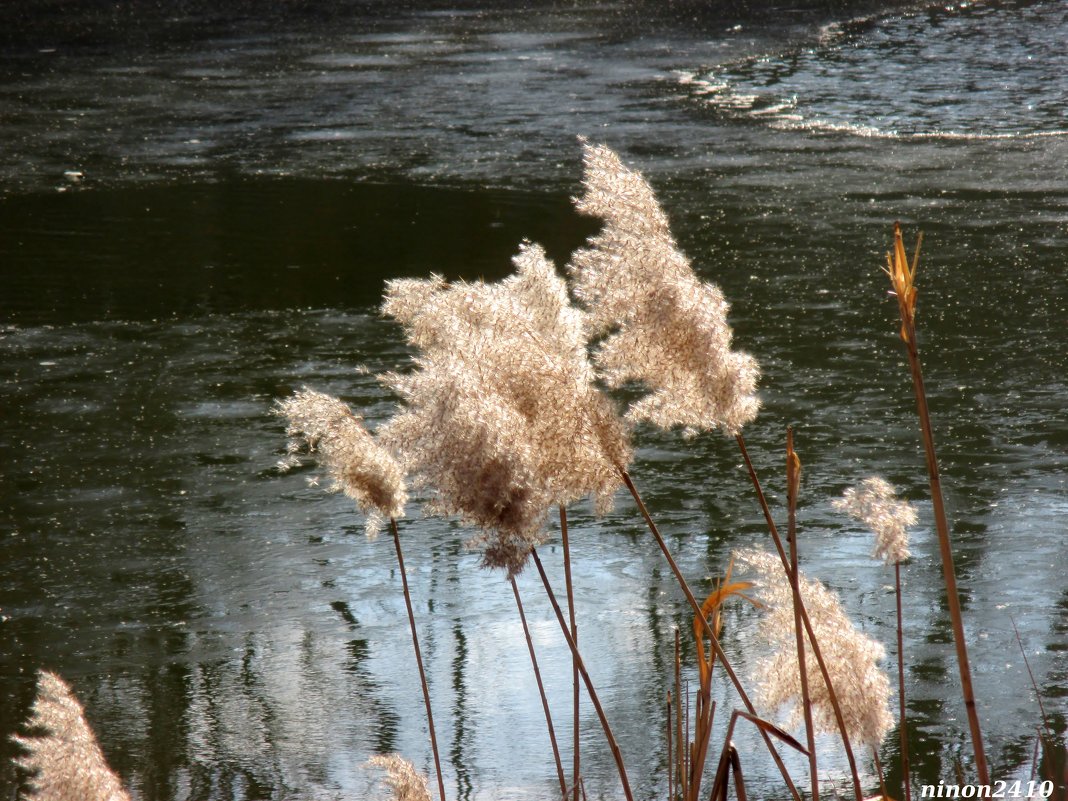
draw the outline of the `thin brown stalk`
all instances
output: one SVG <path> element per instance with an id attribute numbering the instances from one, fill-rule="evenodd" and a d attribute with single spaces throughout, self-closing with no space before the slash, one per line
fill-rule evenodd
<path id="1" fill-rule="evenodd" d="M 562 632 L 571 650 L 593 706 L 598 716 L 616 763 L 625 796 L 628 801 L 634 801 L 623 758 L 595 689 L 579 652 L 549 581 L 542 562 L 536 549 L 532 549 L 531 554 L 547 596 L 552 606 Z"/>
<path id="2" fill-rule="evenodd" d="M 900 713 L 899 731 L 901 746 L 901 758 L 904 801 L 911 801 L 911 789 L 910 766 L 906 710 L 905 679 L 903 641 L 903 623 L 901 578 L 900 574 L 901 562 L 895 562 L 895 580 L 897 623 L 897 645 Z"/>
<path id="3" fill-rule="evenodd" d="M 435 766 L 440 801 L 445 801 L 445 795 L 444 784 L 431 706 L 430 695 L 418 640 L 416 625 L 408 584 L 398 529 L 395 518 L 390 516 L 390 525 L 393 537 L 410 627 L 417 666 L 419 672 L 426 711 L 430 738 Z"/>
<path id="4" fill-rule="evenodd" d="M 567 801 L 568 790 L 551 714 L 532 639 L 527 622 L 517 583 L 513 576 L 510 581 L 522 624 L 535 678 L 539 691 L 556 768 L 561 788 L 561 795 L 562 801 Z"/>
<path id="5" fill-rule="evenodd" d="M 702 623 L 708 635 L 713 649 L 744 705 L 751 715 L 756 715 L 755 708 L 720 645 L 711 625 L 702 613 L 701 607 L 694 596 L 643 501 L 626 470 L 620 470 L 621 475 L 647 524 L 696 616 Z M 800 795 L 790 776 L 786 767 L 766 732 L 761 730 L 762 736 L 795 801 L 800 801 Z"/>
<path id="6" fill-rule="evenodd" d="M 567 519 L 565 507 L 560 505 L 559 510 L 562 538 L 563 558 L 566 594 L 568 606 L 571 635 L 577 646 L 578 639 L 572 575 Z M 579 801 L 580 757 L 580 691 L 579 676 L 576 658 L 573 654 L 573 763 L 573 775 L 574 801 Z"/>
<path id="7" fill-rule="evenodd" d="M 884 773 L 877 746 L 873 746 L 872 749 L 873 760 L 879 781 L 881 797 L 884 801 L 889 801 L 890 797 L 887 792 L 884 777 Z"/>
<path id="8" fill-rule="evenodd" d="M 687 680 L 685 686 L 685 703 L 684 722 L 685 730 L 684 735 L 685 739 L 684 760 L 684 772 L 687 777 L 687 795 L 683 797 L 689 799 L 690 790 L 689 779 L 691 774 L 692 754 L 692 744 L 690 736 L 690 722 L 691 718 L 690 709 L 690 703 L 689 680 Z"/>
<path id="9" fill-rule="evenodd" d="M 732 714 L 727 728 L 710 799 L 726 799 L 728 770 L 731 764 L 730 751 L 733 747 L 732 738 L 733 732 L 738 719 L 742 718 L 754 724 L 766 738 L 772 734 L 785 744 L 803 754 L 807 754 L 806 748 L 783 730 L 771 723 L 754 715 L 736 709 Z"/>
<path id="10" fill-rule="evenodd" d="M 735 790 L 737 801 L 747 801 L 747 794 L 739 755 L 736 748 L 732 745 L 729 750 L 731 770 L 735 785 Z"/>
<path id="11" fill-rule="evenodd" d="M 922 237 L 918 239 L 913 262 L 909 265 L 904 247 L 900 224 L 894 223 L 894 252 L 888 255 L 888 270 L 898 303 L 902 323 L 900 334 L 905 344 L 912 377 L 927 466 L 948 607 L 951 619 L 962 690 L 973 746 L 976 770 L 980 785 L 990 785 L 989 772 L 983 744 L 968 655 L 948 525 L 944 504 L 932 426 L 916 339 L 915 316 L 916 291 L 914 281 L 917 268 Z"/>
<path id="12" fill-rule="evenodd" d="M 890 797 L 886 791 L 886 783 L 882 771 L 882 761 L 879 757 L 879 750 L 874 744 L 871 748 L 871 759 L 875 764 L 875 771 L 879 778 L 879 794 L 882 801 L 890 801 Z"/>
<path id="13" fill-rule="evenodd" d="M 1054 742 L 1053 735 L 1048 723 L 1048 720 L 1040 692 L 1024 648 L 1018 628 L 1012 615 L 1009 615 L 1010 622 L 1014 630 L 1015 637 L 1019 648 L 1034 691 L 1041 716 L 1042 722 L 1046 737 L 1051 743 Z"/>
<path id="14" fill-rule="evenodd" d="M 675 695 L 676 709 L 677 779 L 679 788 L 680 798 L 686 798 L 687 775 L 685 769 L 685 742 L 683 734 L 682 695 L 681 666 L 681 641 L 680 632 L 676 627 L 675 634 Z"/>
<path id="15" fill-rule="evenodd" d="M 666 741 L 667 747 L 667 757 L 668 797 L 669 801 L 675 801 L 674 782 L 674 775 L 673 742 L 674 736 L 672 716 L 672 693 L 668 690 L 666 707 L 667 717 Z"/>
<path id="16" fill-rule="evenodd" d="M 818 770 L 815 746 L 815 736 L 806 662 L 805 638 L 801 612 L 803 604 L 800 593 L 796 514 L 800 481 L 801 463 L 794 449 L 792 428 L 787 428 L 787 499 L 788 521 L 787 537 L 790 551 L 790 581 L 792 588 L 796 645 L 803 711 L 809 755 L 809 761 L 812 801 L 818 801 L 819 795 Z"/>
<path id="17" fill-rule="evenodd" d="M 714 720 L 716 705 L 715 700 L 707 703 L 707 712 L 699 712 L 703 717 L 704 722 L 698 734 L 693 749 L 693 759 L 691 767 L 691 798 L 696 801 L 699 796 L 701 783 L 711 737 L 712 724 Z M 707 682 L 711 683 L 711 675 Z"/>
<path id="18" fill-rule="evenodd" d="M 1038 735 L 1035 750 L 1035 758 L 1032 770 L 1032 779 L 1037 771 L 1039 747 L 1044 743 L 1052 745 L 1056 742 L 1052 733 L 1038 686 L 1027 658 L 1020 634 L 1013 617 L 1009 615 L 1010 622 L 1013 627 L 1016 639 L 1035 694 L 1042 721 L 1042 729 L 1037 729 Z M 1043 757 L 1046 757 L 1046 748 L 1042 748 Z"/>
<path id="19" fill-rule="evenodd" d="M 863 801 L 863 791 L 856 761 L 840 704 L 807 611 L 802 600 L 797 606 L 800 611 L 802 620 L 809 642 L 823 678 L 828 688 L 829 697 L 847 758 L 851 773 L 856 801 Z M 743 436 L 739 433 L 736 438 L 751 481 L 754 487 L 772 539 L 787 575 L 793 586 L 794 578 L 789 559 L 784 548 L 760 482 L 748 453 Z M 794 590 L 799 596 L 799 586 L 795 586 Z"/>
<path id="20" fill-rule="evenodd" d="M 767 501 L 753 464 L 749 456 L 743 435 L 739 433 L 735 438 L 738 445 L 749 476 L 757 495 L 759 504 L 762 510 L 774 544 L 785 569 L 789 572 L 789 560 L 779 535 Z"/>

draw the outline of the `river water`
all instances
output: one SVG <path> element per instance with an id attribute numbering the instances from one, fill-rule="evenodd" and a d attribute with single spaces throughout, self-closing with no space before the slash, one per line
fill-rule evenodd
<path id="1" fill-rule="evenodd" d="M 882 265 L 894 219 L 926 235 L 920 301 L 921 342 L 954 537 L 981 719 L 995 778 L 1028 778 L 1040 712 L 1012 626 L 1015 622 L 1052 729 L 1063 736 L 1068 720 L 1068 418 L 1068 120 L 1068 5 L 1061 2 L 756 6 L 608 1 L 600 4 L 296 3 L 265 12 L 255 4 L 5 3 L 0 12 L 0 474 L 0 798 L 16 793 L 7 736 L 26 713 L 38 667 L 56 670 L 74 684 L 109 758 L 138 799 L 360 799 L 382 797 L 367 757 L 397 750 L 429 772 L 430 755 L 391 542 L 366 540 L 351 503 L 274 469 L 285 442 L 271 402 L 304 385 L 344 396 L 378 425 L 395 407 L 373 374 L 407 364 L 400 331 L 375 312 L 384 279 L 397 276 L 502 277 L 523 237 L 543 243 L 559 264 L 594 228 L 569 209 L 581 177 L 579 134 L 610 144 L 652 181 L 695 268 L 730 298 L 737 343 L 761 360 L 763 411 L 746 438 L 781 517 L 784 427 L 792 424 L 805 470 L 800 511 L 802 566 L 840 593 L 860 629 L 894 647 L 892 574 L 868 557 L 871 537 L 830 507 L 845 487 L 871 474 L 885 475 L 921 508 L 904 577 L 909 724 L 918 782 L 955 781 L 971 762 L 911 391 Z M 462 547 L 468 533 L 446 521 L 421 518 L 415 502 L 402 526 L 451 799 L 546 799 L 559 795 L 542 716 L 509 586 Z M 663 700 L 671 684 L 673 627 L 690 628 L 681 597 L 630 503 L 621 497 L 615 514 L 598 519 L 582 504 L 572 511 L 580 640 L 640 799 L 666 798 Z M 763 523 L 732 442 L 713 435 L 690 441 L 642 428 L 633 475 L 694 586 L 706 592 L 735 548 L 765 541 Z M 520 579 L 565 755 L 570 753 L 570 657 L 532 575 Z M 612 760 L 588 704 L 581 719 L 585 785 L 591 798 L 621 798 Z M 752 609 L 731 608 L 723 644 L 743 675 L 759 653 Z M 786 795 L 750 732 L 739 731 L 747 779 L 760 797 Z M 895 733 L 881 750 L 893 788 L 901 775 Z M 826 742 L 823 769 L 844 788 L 843 758 Z M 544 557 L 556 578 L 562 561 L 555 530 Z M 722 723 L 738 700 L 717 684 Z"/>

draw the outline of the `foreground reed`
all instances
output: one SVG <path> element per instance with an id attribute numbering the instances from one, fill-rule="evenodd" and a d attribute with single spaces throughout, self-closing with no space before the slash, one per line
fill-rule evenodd
<path id="1" fill-rule="evenodd" d="M 26 755 L 16 760 L 16 765 L 31 774 L 30 790 L 38 801 L 131 801 L 117 775 L 109 768 L 95 736 L 85 717 L 84 710 L 66 682 L 52 672 L 40 671 L 37 678 L 37 693 L 27 727 L 33 734 L 29 736 L 14 736 L 14 742 L 26 751 Z"/>
<path id="2" fill-rule="evenodd" d="M 896 617 L 899 709 L 899 728 L 903 782 L 903 796 L 906 801 L 911 801 L 910 766 L 906 706 L 901 578 L 901 565 L 910 555 L 908 547 L 908 528 L 916 524 L 919 515 L 911 504 L 897 499 L 894 489 L 886 480 L 879 477 L 866 478 L 858 487 L 849 487 L 841 498 L 831 504 L 868 526 L 875 534 L 874 556 L 894 566 Z"/>
<path id="3" fill-rule="evenodd" d="M 981 785 L 989 786 L 990 781 L 973 686 L 948 525 L 931 420 L 916 337 L 916 304 L 918 292 L 915 284 L 922 237 L 917 240 L 915 252 L 911 264 L 906 254 L 900 225 L 895 223 L 893 251 L 887 254 L 887 271 L 897 300 L 901 322 L 900 335 L 906 347 L 923 441 L 948 607 L 952 625 L 957 662 L 973 748 L 976 771 Z"/>

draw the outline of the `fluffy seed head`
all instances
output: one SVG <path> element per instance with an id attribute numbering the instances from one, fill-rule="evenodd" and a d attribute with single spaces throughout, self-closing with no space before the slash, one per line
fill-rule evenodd
<path id="1" fill-rule="evenodd" d="M 435 494 L 428 506 L 429 513 L 460 516 L 462 520 L 483 530 L 470 544 L 485 547 L 484 564 L 490 567 L 505 567 L 513 574 L 521 570 L 530 549 L 542 543 L 542 526 L 550 501 L 548 492 L 535 481 L 536 463 L 530 448 L 530 430 L 524 418 L 482 387 L 477 367 L 457 358 L 423 356 L 415 361 L 419 369 L 407 375 L 389 374 L 383 378 L 403 399 L 405 407 L 380 430 L 380 436 L 401 458 L 416 485 L 431 487 Z"/>
<path id="2" fill-rule="evenodd" d="M 413 764 L 397 754 L 370 757 L 369 765 L 380 768 L 386 771 L 384 782 L 390 791 L 391 801 L 431 801 L 427 778 L 416 770 Z"/>
<path id="3" fill-rule="evenodd" d="M 130 801 L 118 777 L 107 765 L 93 732 L 85 718 L 83 708 L 67 684 L 53 673 L 41 671 L 38 675 L 37 694 L 27 728 L 41 732 L 35 736 L 15 736 L 11 738 L 28 753 L 15 761 L 18 766 L 36 774 L 31 780 L 34 800 L 42 801 Z"/>
<path id="4" fill-rule="evenodd" d="M 832 502 L 833 506 L 865 524 L 875 535 L 874 558 L 883 558 L 888 565 L 904 561 L 910 557 L 907 528 L 916 524 L 918 517 L 915 507 L 906 501 L 898 500 L 893 486 L 879 476 L 863 480 L 858 487 L 847 488 L 841 499 Z"/>
<path id="5" fill-rule="evenodd" d="M 594 372 L 587 358 L 584 314 L 570 304 L 566 286 L 539 246 L 525 243 L 514 260 L 516 272 L 496 285 L 483 282 L 446 284 L 439 279 L 389 282 L 382 311 L 401 321 L 410 343 L 420 349 L 413 374 L 385 376 L 385 382 L 404 399 L 405 408 L 382 432 L 417 480 L 437 490 L 436 509 L 459 515 L 484 529 L 485 564 L 519 570 L 533 546 L 542 542 L 541 529 L 548 507 L 593 494 L 600 508 L 607 506 L 621 482 L 620 471 L 632 458 L 626 428 L 608 399 L 594 385 Z"/>
<path id="6" fill-rule="evenodd" d="M 890 687 L 888 679 L 878 664 L 886 655 L 880 644 L 857 631 L 843 609 L 837 597 L 820 582 L 800 575 L 800 591 L 841 708 L 851 742 L 877 746 L 894 724 L 889 708 Z M 760 596 L 767 608 L 760 626 L 761 635 L 775 648 L 773 656 L 758 661 L 755 677 L 761 704 L 773 710 L 792 703 L 795 723 L 801 716 L 801 690 L 794 623 L 793 595 L 789 580 L 778 557 L 760 550 L 744 550 L 735 554 L 736 561 L 753 572 Z M 837 733 L 838 729 L 828 690 L 810 647 L 806 641 L 806 659 L 815 728 L 823 732 Z"/>
<path id="7" fill-rule="evenodd" d="M 300 463 L 298 454 L 303 450 L 317 455 L 332 481 L 331 490 L 341 492 L 353 499 L 367 516 L 367 534 L 373 537 L 380 529 L 384 517 L 402 517 L 407 497 L 402 467 L 367 431 L 362 424 L 362 418 L 352 412 L 348 405 L 336 397 L 308 389 L 304 389 L 277 403 L 276 412 L 288 420 L 287 433 L 291 438 L 287 457 L 278 464 L 285 471 Z"/>
<path id="8" fill-rule="evenodd" d="M 616 387 L 633 380 L 643 383 L 651 392 L 631 406 L 627 417 L 665 428 L 683 426 L 687 434 L 718 428 L 733 435 L 755 418 L 760 405 L 755 393 L 760 367 L 749 354 L 731 350 L 732 332 L 726 318 L 729 306 L 718 287 L 700 281 L 671 235 L 667 218 L 649 185 L 639 173 L 624 166 L 617 155 L 607 147 L 584 144 L 584 196 L 575 200 L 578 211 L 604 219 L 604 228 L 573 256 L 568 268 L 576 296 L 588 311 L 591 334 L 607 334 L 594 358 L 608 385 Z"/>

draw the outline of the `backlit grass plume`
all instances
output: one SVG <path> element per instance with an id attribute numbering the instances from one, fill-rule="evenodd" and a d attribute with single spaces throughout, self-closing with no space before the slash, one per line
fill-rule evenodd
<path id="1" fill-rule="evenodd" d="M 370 757 L 369 765 L 380 768 L 386 771 L 384 782 L 390 790 L 391 801 L 431 801 L 427 778 L 416 770 L 413 764 L 396 754 Z"/>
<path id="2" fill-rule="evenodd" d="M 484 388 L 477 368 L 459 357 L 417 357 L 417 371 L 406 375 L 391 374 L 384 379 L 402 398 L 406 407 L 380 430 L 381 437 L 401 456 L 414 484 L 433 488 L 434 494 L 425 507 L 429 514 L 454 515 L 483 530 L 470 544 L 484 548 L 484 565 L 491 567 L 506 567 L 512 575 L 521 569 L 531 548 L 543 542 L 543 525 L 551 500 L 548 490 L 537 480 L 537 467 L 530 443 L 530 431 L 526 419 Z"/>
<path id="3" fill-rule="evenodd" d="M 16 760 L 16 764 L 34 774 L 31 780 L 34 801 L 130 801 L 118 777 L 108 766 L 94 734 L 85 718 L 83 708 L 67 684 L 55 674 L 41 670 L 38 675 L 37 693 L 26 728 L 37 733 L 31 736 L 13 736 L 13 740 L 28 753 Z"/>
<path id="4" fill-rule="evenodd" d="M 639 173 L 624 166 L 615 152 L 604 146 L 584 143 L 584 196 L 575 200 L 578 211 L 604 220 L 603 230 L 589 241 L 589 247 L 576 252 L 568 266 L 577 299 L 587 308 L 593 335 L 607 334 L 595 354 L 595 362 L 609 385 L 615 388 L 631 380 L 643 383 L 651 392 L 631 405 L 627 417 L 666 428 L 683 426 L 687 434 L 716 428 L 734 436 L 756 416 L 760 405 L 755 393 L 760 367 L 750 354 L 731 350 L 732 331 L 727 321 L 728 304 L 718 286 L 700 281 L 671 235 L 667 218 L 650 186 Z"/>
<path id="5" fill-rule="evenodd" d="M 799 574 L 800 592 L 826 663 L 851 742 L 877 746 L 894 724 L 889 707 L 890 684 L 878 663 L 886 656 L 883 646 L 857 631 L 843 609 L 837 597 L 820 582 Z M 759 698 L 768 709 L 775 709 L 792 704 L 798 717 L 801 692 L 794 624 L 793 593 L 780 559 L 774 555 L 760 550 L 744 550 L 735 554 L 736 561 L 753 572 L 760 599 L 767 608 L 760 626 L 761 633 L 775 648 L 774 655 L 758 663 L 756 678 Z M 834 734 L 838 728 L 826 683 L 819 673 L 809 674 L 809 686 L 815 729 Z M 806 643 L 806 660 L 815 664 L 810 648 Z"/>
<path id="6" fill-rule="evenodd" d="M 875 533 L 874 557 L 885 559 L 886 564 L 894 566 L 896 605 L 899 719 L 899 731 L 903 779 L 902 783 L 905 801 L 911 800 L 910 769 L 905 676 L 901 563 L 909 557 L 907 528 L 917 522 L 917 512 L 911 504 L 897 499 L 893 487 L 882 478 L 872 477 L 865 480 L 857 487 L 848 488 L 841 499 L 834 501 L 832 505 L 864 523 Z"/>
<path id="7" fill-rule="evenodd" d="M 886 480 L 879 477 L 872 477 L 862 481 L 858 487 L 847 488 L 842 498 L 832 502 L 832 506 L 865 524 L 875 535 L 874 557 L 883 559 L 889 565 L 904 561 L 909 557 L 907 528 L 917 523 L 917 512 L 911 504 L 897 499 L 894 489 Z"/>
<path id="8" fill-rule="evenodd" d="M 485 529 L 486 565 L 507 567 L 511 574 L 520 569 L 530 548 L 540 543 L 542 523 L 550 505 L 564 505 L 592 494 L 602 509 L 609 505 L 631 455 L 626 428 L 610 401 L 594 386 L 594 372 L 587 358 L 584 315 L 570 304 L 565 284 L 539 246 L 525 243 L 514 260 L 516 273 L 500 282 L 446 283 L 438 278 L 389 282 L 383 311 L 401 322 L 410 343 L 420 349 L 412 374 L 389 374 L 384 379 L 404 400 L 404 409 L 383 428 L 382 436 L 404 460 L 415 481 L 435 488 L 434 511 L 460 516 Z"/>
<path id="9" fill-rule="evenodd" d="M 361 417 L 353 413 L 343 401 L 325 393 L 304 389 L 277 403 L 276 412 L 288 420 L 287 433 L 291 438 L 287 456 L 278 465 L 284 470 L 299 464 L 299 453 L 304 450 L 317 455 L 332 481 L 331 489 L 354 499 L 367 517 L 367 536 L 377 535 L 385 518 L 402 517 L 407 497 L 402 467 L 364 428 Z"/>

